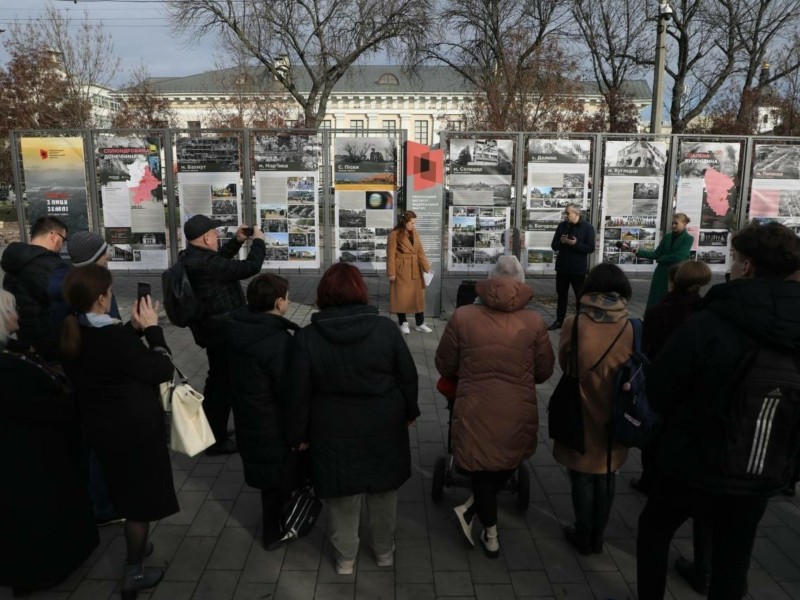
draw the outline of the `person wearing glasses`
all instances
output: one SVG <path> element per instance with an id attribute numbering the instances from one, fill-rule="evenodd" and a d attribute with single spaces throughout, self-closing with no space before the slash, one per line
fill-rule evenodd
<path id="1" fill-rule="evenodd" d="M 0 265 L 4 271 L 3 288 L 15 296 L 19 321 L 18 341 L 26 348 L 32 348 L 48 361 L 55 361 L 58 357 L 57 342 L 50 316 L 50 301 L 47 290 L 50 277 L 56 269 L 66 264 L 59 254 L 67 238 L 68 230 L 66 224 L 58 218 L 50 215 L 38 218 L 33 224 L 30 234 L 30 243 L 15 242 L 9 245 L 3 253 Z"/>

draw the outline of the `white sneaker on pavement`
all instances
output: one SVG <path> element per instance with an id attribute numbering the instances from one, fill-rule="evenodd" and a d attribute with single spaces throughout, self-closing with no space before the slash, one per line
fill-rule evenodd
<path id="1" fill-rule="evenodd" d="M 416 326 L 415 329 L 416 331 L 426 333 L 432 333 L 433 330 L 424 323 L 423 324 Z"/>
<path id="2" fill-rule="evenodd" d="M 410 335 L 410 330 L 408 322 L 405 322 L 400 325 L 400 328 L 401 332 L 405 335 Z"/>
<path id="3" fill-rule="evenodd" d="M 352 575 L 354 571 L 355 560 L 336 559 L 336 573 L 339 575 Z"/>

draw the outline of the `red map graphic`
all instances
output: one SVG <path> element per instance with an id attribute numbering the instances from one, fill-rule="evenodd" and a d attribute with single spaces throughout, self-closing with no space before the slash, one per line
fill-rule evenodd
<path id="1" fill-rule="evenodd" d="M 728 193 L 734 184 L 732 178 L 712 168 L 707 168 L 705 172 L 704 181 L 707 197 L 707 203 L 716 215 L 724 217 L 727 213 L 729 207 L 728 200 Z"/>
<path id="2" fill-rule="evenodd" d="M 151 192 L 157 188 L 162 182 L 154 176 L 148 166 L 145 166 L 144 174 L 139 182 L 139 185 L 132 188 L 134 192 L 132 202 L 135 204 L 139 204 L 153 200 L 152 199 Z"/>

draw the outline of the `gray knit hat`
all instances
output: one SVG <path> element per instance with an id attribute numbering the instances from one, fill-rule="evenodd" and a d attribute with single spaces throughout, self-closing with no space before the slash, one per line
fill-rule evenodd
<path id="1" fill-rule="evenodd" d="M 99 235 L 89 231 L 79 231 L 69 236 L 68 243 L 68 252 L 72 262 L 75 267 L 86 266 L 95 262 L 106 252 L 108 245 Z"/>

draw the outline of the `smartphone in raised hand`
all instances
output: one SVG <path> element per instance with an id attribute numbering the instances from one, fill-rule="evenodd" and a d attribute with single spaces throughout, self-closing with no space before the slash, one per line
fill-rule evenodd
<path id="1" fill-rule="evenodd" d="M 141 301 L 141 299 L 147 296 L 151 296 L 151 284 L 144 282 L 137 282 L 137 302 Z"/>

